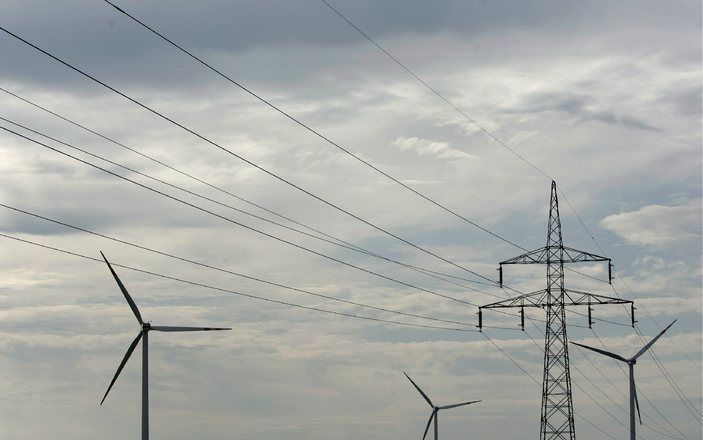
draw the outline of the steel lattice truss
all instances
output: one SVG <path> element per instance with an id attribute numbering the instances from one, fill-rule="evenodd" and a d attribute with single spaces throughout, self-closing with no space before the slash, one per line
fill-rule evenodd
<path id="1" fill-rule="evenodd" d="M 544 289 L 528 293 L 515 297 L 485 305 L 480 308 L 485 309 L 510 308 L 519 307 L 528 307 L 545 308 L 550 302 L 548 289 Z M 632 304 L 632 301 L 600 295 L 572 289 L 564 289 L 564 306 L 595 305 L 626 304 Z"/>
<path id="2" fill-rule="evenodd" d="M 557 247 L 547 246 L 523 254 L 507 260 L 500 263 L 500 265 L 515 264 L 547 264 L 549 257 L 561 250 Z M 564 246 L 562 248 L 565 259 L 564 263 L 595 262 L 606 261 L 611 262 L 610 258 L 605 257 Z"/>
<path id="3" fill-rule="evenodd" d="M 516 264 L 545 264 L 547 268 L 547 285 L 545 289 L 525 294 L 479 307 L 479 329 L 482 329 L 482 313 L 484 309 L 520 308 L 521 316 L 521 325 L 524 331 L 524 307 L 539 307 L 544 309 L 546 313 L 545 344 L 540 436 L 540 440 L 558 440 L 562 439 L 575 440 L 574 419 L 565 310 L 567 306 L 588 305 L 589 328 L 592 324 L 591 315 L 591 305 L 622 304 L 631 304 L 633 302 L 566 288 L 564 284 L 564 264 L 591 262 L 607 262 L 611 281 L 611 260 L 606 257 L 564 246 L 561 228 L 556 183 L 552 180 L 547 240 L 546 246 L 501 262 L 499 266 L 500 284 L 503 285 L 503 265 Z"/>

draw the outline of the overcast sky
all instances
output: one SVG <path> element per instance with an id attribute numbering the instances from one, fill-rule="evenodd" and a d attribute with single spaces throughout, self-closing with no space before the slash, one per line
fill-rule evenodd
<path id="1" fill-rule="evenodd" d="M 428 293 L 484 305 L 514 292 L 471 282 L 497 278 L 496 263 L 522 253 L 521 249 L 443 211 L 307 131 L 176 50 L 102 1 L 0 1 L 0 25 L 248 160 L 363 219 L 484 278 L 413 248 L 295 189 L 68 69 L 5 33 L 0 33 L 0 87 L 213 186 L 208 186 L 66 122 L 0 90 L 0 116 L 115 162 L 109 164 L 1 120 L 0 125 L 214 213 L 219 217 L 162 196 L 9 133 L 0 133 L 0 203 L 218 268 L 348 301 L 451 321 L 442 322 L 384 312 L 269 285 L 170 258 L 0 207 L 0 233 L 98 259 L 101 249 L 113 262 L 224 289 L 210 289 L 117 267 L 145 319 L 155 324 L 232 326 L 232 333 L 150 334 L 151 435 L 155 439 L 419 439 L 431 410 L 401 373 L 406 370 L 439 405 L 482 398 L 481 403 L 441 414 L 442 438 L 537 438 L 542 389 L 474 328 L 477 308 Z M 459 109 L 559 184 L 570 204 L 560 195 L 565 244 L 611 257 L 616 267 L 613 288 L 592 278 L 607 279 L 607 266 L 587 265 L 567 274 L 567 286 L 636 301 L 639 330 L 649 339 L 676 317 L 680 320 L 654 348 L 673 386 L 649 356 L 635 366 L 644 424 L 641 439 L 701 438 L 701 4 L 696 1 L 329 1 Z M 428 90 L 318 0 L 272 1 L 241 0 L 196 2 L 122 1 L 118 4 L 264 98 L 378 168 L 493 233 L 529 250 L 545 245 L 550 181 Z M 139 327 L 105 265 L 0 236 L 0 437 L 22 439 L 133 439 L 139 434 L 141 356 L 136 351 L 102 408 L 99 401 Z M 627 436 L 627 384 L 624 369 L 594 354 L 571 349 L 577 434 L 590 440 Z M 586 329 L 587 317 L 569 312 L 569 338 L 631 356 L 641 345 L 622 306 L 594 307 L 594 332 Z M 483 323 L 512 330 L 488 329 L 485 334 L 537 381 L 541 383 L 543 323 L 538 321 L 517 332 L 518 318 L 486 312 Z M 454 276 L 452 283 L 256 219 L 235 208 L 320 236 L 238 197 L 379 255 Z M 544 267 L 509 267 L 505 281 L 522 292 L 544 287 Z M 439 330 L 377 322 L 276 304 L 238 295 L 234 292 L 364 317 L 467 330 Z M 234 221 L 405 284 L 369 274 L 237 225 Z M 116 163 L 191 191 L 186 193 L 119 167 Z M 527 316 L 543 320 L 542 310 L 531 310 Z"/>

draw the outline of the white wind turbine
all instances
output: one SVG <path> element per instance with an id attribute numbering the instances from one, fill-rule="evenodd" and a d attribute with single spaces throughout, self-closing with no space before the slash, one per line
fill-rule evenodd
<path id="1" fill-rule="evenodd" d="M 636 360 L 643 354 L 678 320 L 675 320 L 670 324 L 640 350 L 631 358 L 628 359 L 607 351 L 595 348 L 574 342 L 572 344 L 591 350 L 612 358 L 623 362 L 627 364 L 629 368 L 629 382 L 630 404 L 630 440 L 636 440 L 635 408 L 636 408 L 640 423 L 642 423 L 634 377 L 634 365 L 636 364 Z"/>
<path id="2" fill-rule="evenodd" d="M 434 439 L 438 440 L 438 414 L 439 410 L 449 409 L 467 405 L 480 402 L 482 400 L 477 400 L 442 406 L 436 406 L 414 381 L 404 372 L 405 375 L 410 381 L 425 400 L 429 404 L 432 409 L 432 412 L 423 435 L 423 440 L 425 440 L 427 434 L 430 426 L 434 419 Z"/>
<path id="3" fill-rule="evenodd" d="M 141 330 L 129 347 L 114 376 L 100 404 L 102 405 L 118 377 L 140 340 L 143 339 L 142 348 L 142 440 L 149 440 L 149 434 L 148 387 L 148 333 L 151 331 L 174 332 L 203 331 L 232 330 L 230 328 L 194 327 L 172 326 L 153 326 L 148 322 L 144 322 L 136 305 L 123 284 L 102 252 L 101 254 L 141 327 Z"/>

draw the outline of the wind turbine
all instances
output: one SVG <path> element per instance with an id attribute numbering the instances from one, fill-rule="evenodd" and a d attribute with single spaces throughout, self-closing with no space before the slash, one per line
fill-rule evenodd
<path id="1" fill-rule="evenodd" d="M 423 440 L 425 440 L 427 434 L 430 426 L 434 419 L 434 439 L 438 440 L 438 414 L 439 410 L 449 409 L 467 405 L 479 402 L 482 400 L 477 400 L 442 406 L 438 406 L 434 405 L 427 395 L 423 392 L 419 386 L 404 372 L 404 374 L 422 396 L 432 409 L 432 412 L 423 435 Z"/>
<path id="2" fill-rule="evenodd" d="M 103 253 L 101 252 L 102 256 L 135 316 L 141 327 L 140 331 L 129 347 L 114 376 L 100 404 L 102 405 L 114 384 L 138 343 L 142 338 L 142 412 L 142 440 L 149 440 L 149 435 L 148 386 L 148 335 L 150 331 L 175 332 L 202 331 L 232 330 L 230 328 L 194 327 L 172 326 L 153 326 L 148 322 L 144 322 L 138 308 L 125 287 Z"/>
<path id="3" fill-rule="evenodd" d="M 631 358 L 627 359 L 616 354 L 610 352 L 574 342 L 572 344 L 588 349 L 612 358 L 623 362 L 627 364 L 629 368 L 629 381 L 630 403 L 630 440 L 636 440 L 635 408 L 636 408 L 640 423 L 642 426 L 642 422 L 634 378 L 634 365 L 636 364 L 636 360 L 643 354 L 678 320 L 675 320 L 670 324 L 640 350 Z"/>

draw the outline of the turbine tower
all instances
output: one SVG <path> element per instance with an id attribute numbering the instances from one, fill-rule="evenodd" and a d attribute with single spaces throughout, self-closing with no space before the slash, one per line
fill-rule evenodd
<path id="1" fill-rule="evenodd" d="M 419 386 L 404 372 L 405 375 L 410 381 L 425 400 L 429 404 L 432 409 L 432 412 L 423 435 L 423 440 L 425 440 L 427 434 L 431 424 L 434 420 L 434 440 L 438 440 L 438 414 L 439 410 L 449 409 L 467 405 L 480 402 L 482 400 L 477 400 L 442 406 L 438 406 L 434 405 L 427 395 L 423 392 Z"/>
<path id="2" fill-rule="evenodd" d="M 629 368 L 629 382 L 630 404 L 630 440 L 636 440 L 635 407 L 639 418 L 640 426 L 642 423 L 634 377 L 634 366 L 638 358 L 643 354 L 677 321 L 675 320 L 670 324 L 632 357 L 628 359 L 622 357 L 616 354 L 574 342 L 572 344 L 588 349 L 612 358 L 623 362 L 627 364 Z"/>
<path id="3" fill-rule="evenodd" d="M 148 335 L 150 331 L 173 332 L 205 331 L 232 330 L 230 328 L 194 327 L 172 326 L 153 326 L 148 322 L 144 322 L 138 308 L 125 287 L 103 253 L 101 252 L 103 258 L 134 314 L 141 327 L 140 331 L 129 347 L 116 372 L 103 398 L 99 404 L 102 405 L 107 396 L 140 340 L 143 339 L 142 344 L 142 434 L 142 440 L 149 440 L 149 435 L 148 384 Z"/>
<path id="4" fill-rule="evenodd" d="M 632 313 L 632 326 L 635 322 L 633 302 L 566 288 L 564 280 L 564 265 L 569 263 L 608 262 L 609 282 L 612 282 L 610 258 L 564 246 L 563 241 L 556 183 L 552 181 L 546 246 L 499 263 L 499 284 L 503 288 L 503 266 L 514 264 L 545 264 L 547 277 L 546 289 L 525 294 L 479 307 L 479 330 L 482 330 L 483 309 L 520 308 L 521 326 L 524 331 L 525 307 L 542 308 L 546 313 L 543 380 L 540 431 L 540 440 L 575 440 L 574 418 L 568 347 L 566 315 L 565 311 L 567 306 L 588 306 L 588 324 L 591 328 L 591 305 L 618 304 L 630 304 Z"/>

